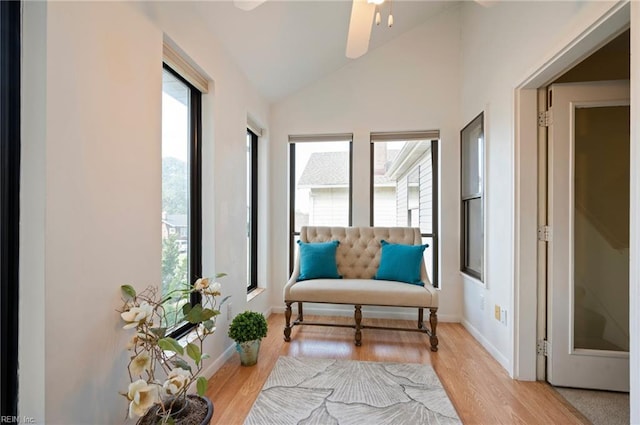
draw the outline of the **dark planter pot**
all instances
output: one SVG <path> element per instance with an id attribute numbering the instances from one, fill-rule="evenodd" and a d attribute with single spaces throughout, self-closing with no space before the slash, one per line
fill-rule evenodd
<path id="1" fill-rule="evenodd" d="M 188 406 L 186 409 L 178 411 L 174 417 L 175 424 L 179 425 L 184 422 L 195 423 L 193 419 L 198 420 L 203 417 L 200 423 L 202 425 L 209 425 L 214 412 L 214 407 L 212 403 L 208 398 L 195 395 L 187 395 L 190 401 Z M 137 425 L 155 425 L 161 422 L 161 418 L 158 413 L 159 411 L 158 407 L 152 407 L 145 415 L 138 420 Z M 196 415 L 198 419 L 195 419 Z"/>
<path id="2" fill-rule="evenodd" d="M 209 425 L 210 422 L 212 418 L 214 411 L 214 407 L 212 401 L 206 397 L 200 397 L 206 402 L 207 406 L 207 413 L 205 417 L 201 423 L 201 425 Z"/>

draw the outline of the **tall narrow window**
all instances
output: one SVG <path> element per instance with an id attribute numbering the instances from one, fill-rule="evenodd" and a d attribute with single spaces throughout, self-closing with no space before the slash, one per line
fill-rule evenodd
<path id="1" fill-rule="evenodd" d="M 484 277 L 484 209 L 483 205 L 484 191 L 483 177 L 484 167 L 484 139 L 483 112 L 461 131 L 461 271 L 482 281 Z"/>
<path id="2" fill-rule="evenodd" d="M 185 295 L 177 290 L 189 288 L 201 274 L 201 160 L 200 156 L 201 134 L 201 92 L 165 64 L 163 72 L 162 122 L 162 296 L 172 296 L 173 302 L 166 307 L 166 326 L 173 331 L 173 336 L 181 336 L 189 330 L 191 325 L 182 323 L 182 306 L 187 303 L 198 303 L 197 294 Z"/>
<path id="3" fill-rule="evenodd" d="M 434 286 L 438 287 L 438 144 L 439 131 L 428 131 L 424 132 L 396 133 L 371 133 L 371 225 L 386 227 L 413 227 L 420 228 L 423 243 L 428 244 L 425 254 L 425 262 L 429 278 Z"/>
<path id="4" fill-rule="evenodd" d="M 289 136 L 290 148 L 290 271 L 293 266 L 293 257 L 295 250 L 295 243 L 299 238 L 301 226 L 351 226 L 351 190 L 352 134 L 342 134 L 340 135 L 306 136 Z"/>
<path id="5" fill-rule="evenodd" d="M 247 262 L 247 291 L 249 292 L 256 288 L 258 279 L 257 274 L 258 261 L 257 256 L 258 251 L 257 246 L 258 204 L 258 136 L 250 130 L 247 130 L 247 251 L 248 255 Z"/>

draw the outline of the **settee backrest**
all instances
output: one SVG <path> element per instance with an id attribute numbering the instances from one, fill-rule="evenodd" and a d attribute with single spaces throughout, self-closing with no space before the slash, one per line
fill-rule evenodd
<path id="1" fill-rule="evenodd" d="M 372 279 L 376 273 L 380 263 L 381 251 L 381 239 L 391 243 L 417 245 L 422 244 L 420 229 L 407 227 L 340 227 L 302 226 L 300 234 L 300 241 L 307 243 L 337 240 L 341 243 L 337 247 L 336 257 L 338 272 L 346 279 Z M 429 283 L 423 259 L 421 267 L 421 276 L 424 283 Z"/>

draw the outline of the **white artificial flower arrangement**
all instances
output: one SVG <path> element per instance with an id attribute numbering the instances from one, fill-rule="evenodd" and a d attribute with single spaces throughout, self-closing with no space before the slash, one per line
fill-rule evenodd
<path id="1" fill-rule="evenodd" d="M 216 318 L 220 313 L 219 309 L 226 299 L 222 300 L 218 306 L 216 297 L 221 296 L 221 284 L 208 278 L 200 278 L 190 288 L 174 290 L 163 296 L 157 287 L 150 286 L 139 294 L 131 285 L 121 285 L 124 305 L 119 311 L 121 319 L 125 322 L 124 330 L 134 329 L 135 333 L 127 345 L 127 349 L 130 353 L 130 360 L 128 364 L 128 373 L 131 382 L 126 393 L 122 393 L 129 402 L 128 414 L 130 418 L 143 417 L 154 405 L 162 423 L 173 423 L 172 414 L 185 406 L 188 389 L 195 381 L 198 395 L 202 397 L 207 390 L 207 379 L 199 375 L 203 368 L 203 361 L 209 356 L 202 351 L 205 338 L 214 333 Z M 187 338 L 188 342 L 184 347 L 175 339 L 170 337 L 167 323 L 184 322 L 194 325 L 195 329 Z M 175 312 L 178 320 L 168 321 L 167 306 L 189 297 L 193 292 L 200 295 L 201 302 L 194 305 L 187 303 Z M 216 279 L 225 276 L 224 272 L 216 275 Z"/>

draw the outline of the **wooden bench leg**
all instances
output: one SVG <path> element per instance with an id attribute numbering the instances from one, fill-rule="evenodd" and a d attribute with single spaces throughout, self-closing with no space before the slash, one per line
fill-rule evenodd
<path id="1" fill-rule="evenodd" d="M 292 312 L 291 303 L 292 305 L 291 301 L 286 303 L 285 316 L 285 322 L 286 320 L 284 331 L 284 339 L 287 343 L 288 342 L 292 339 L 290 337 L 291 333 L 291 328 L 290 321 Z"/>
<path id="2" fill-rule="evenodd" d="M 438 352 L 438 338 L 436 333 L 437 323 L 437 308 L 430 308 L 430 318 L 429 318 L 431 330 L 430 337 L 431 351 Z"/>
<path id="3" fill-rule="evenodd" d="M 361 341 L 362 337 L 361 332 L 361 323 L 362 317 L 361 306 L 359 305 L 355 305 L 355 311 L 354 315 L 355 323 L 355 345 L 357 346 L 361 346 Z"/>
<path id="4" fill-rule="evenodd" d="M 423 329 L 424 325 L 423 322 L 424 314 L 424 310 L 423 308 L 419 308 L 418 311 L 418 329 Z"/>
<path id="5" fill-rule="evenodd" d="M 298 312 L 297 321 L 299 322 L 303 322 L 303 304 L 302 302 L 298 302 Z"/>

